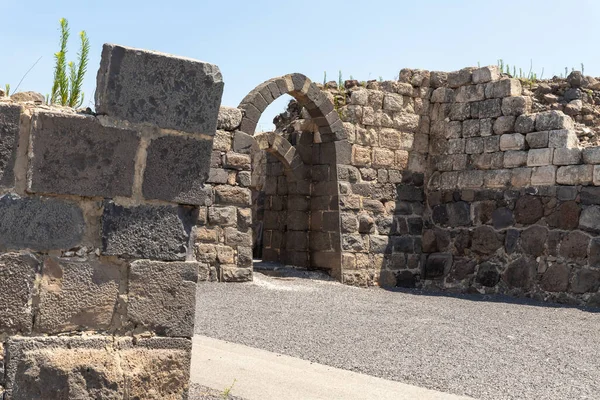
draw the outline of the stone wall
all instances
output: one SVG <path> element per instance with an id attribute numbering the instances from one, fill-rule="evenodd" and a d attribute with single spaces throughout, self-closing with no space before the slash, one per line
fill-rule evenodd
<path id="1" fill-rule="evenodd" d="M 331 84 L 326 87 L 344 123 L 347 141 L 352 145 L 352 162 L 338 166 L 340 197 L 344 281 L 351 284 L 431 287 L 452 291 L 490 293 L 506 293 L 579 304 L 599 304 L 600 266 L 595 254 L 598 229 L 594 217 L 599 210 L 594 185 L 600 185 L 600 169 L 596 165 L 600 149 L 578 139 L 583 127 L 561 111 L 572 103 L 561 100 L 554 106 L 540 104 L 536 90 L 528 83 L 502 75 L 496 67 L 466 68 L 452 73 L 402 70 L 399 81 L 360 83 L 348 80 L 343 89 Z M 573 73 L 566 82 L 567 91 L 582 93 Z M 588 119 L 568 111 L 582 122 Z"/>
<path id="2" fill-rule="evenodd" d="M 223 85 L 219 69 L 212 64 L 113 45 L 104 45 L 96 93 L 96 115 L 87 115 L 66 109 L 0 99 L 0 251 L 0 392 L 5 399 L 130 398 L 187 399 L 191 346 L 194 325 L 196 281 L 217 279 L 217 270 L 194 252 L 194 243 L 214 216 L 206 211 L 220 191 L 206 186 Z"/>

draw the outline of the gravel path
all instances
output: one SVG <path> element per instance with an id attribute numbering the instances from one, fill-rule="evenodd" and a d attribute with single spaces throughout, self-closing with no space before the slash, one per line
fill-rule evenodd
<path id="1" fill-rule="evenodd" d="M 466 296 L 444 296 L 416 291 L 396 291 L 355 288 L 332 282 L 291 278 L 274 278 L 255 273 L 255 282 L 242 284 L 204 283 L 199 285 L 196 324 L 196 333 L 346 369 L 442 391 L 484 399 L 600 399 L 600 312 L 497 297 Z"/>

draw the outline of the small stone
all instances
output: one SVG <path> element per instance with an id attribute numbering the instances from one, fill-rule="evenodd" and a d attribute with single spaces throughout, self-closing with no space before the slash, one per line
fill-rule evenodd
<path id="1" fill-rule="evenodd" d="M 520 239 L 521 247 L 524 253 L 529 254 L 536 257 L 540 256 L 544 253 L 545 245 L 548 235 L 548 229 L 544 227 L 538 225 L 534 225 L 521 232 Z"/>
<path id="2" fill-rule="evenodd" d="M 581 149 L 577 148 L 554 148 L 553 165 L 567 165 L 580 164 L 582 157 L 582 153 Z"/>
<path id="3" fill-rule="evenodd" d="M 556 176 L 556 181 L 558 184 L 569 185 L 591 185 L 593 178 L 593 165 L 571 165 L 569 166 L 565 166 L 558 168 Z"/>
<path id="4" fill-rule="evenodd" d="M 530 97 L 526 96 L 516 96 L 512 97 L 505 97 L 502 101 L 502 111 L 503 115 L 508 116 L 517 116 L 528 113 L 531 109 L 532 101 Z"/>
<path id="5" fill-rule="evenodd" d="M 583 259 L 587 258 L 587 251 L 590 241 L 590 236 L 582 232 L 576 231 L 572 231 L 567 234 L 563 239 L 560 245 L 560 255 L 568 259 Z"/>
<path id="6" fill-rule="evenodd" d="M 551 148 L 543 148 L 539 149 L 531 149 L 528 151 L 527 162 L 527 166 L 533 167 L 534 166 L 541 166 L 552 165 L 553 155 L 554 154 Z"/>
<path id="7" fill-rule="evenodd" d="M 432 279 L 441 278 L 445 276 L 451 268 L 453 259 L 451 254 L 441 253 L 435 253 L 428 256 L 427 260 L 424 267 L 424 279 Z"/>
<path id="8" fill-rule="evenodd" d="M 514 219 L 513 214 L 511 210 L 505 207 L 502 207 L 497 209 L 492 212 L 492 219 L 493 225 L 495 229 L 502 229 L 506 228 L 510 226 L 514 223 Z"/>
<path id="9" fill-rule="evenodd" d="M 500 71 L 498 65 L 488 66 L 479 68 L 472 71 L 472 80 L 474 84 L 482 83 L 486 83 L 486 82 L 498 80 L 500 77 Z"/>
<path id="10" fill-rule="evenodd" d="M 549 132 L 549 142 L 548 147 L 555 148 L 573 148 L 579 146 L 579 141 L 576 134 L 570 130 L 554 130 Z"/>
<path id="11" fill-rule="evenodd" d="M 557 167 L 552 165 L 546 166 L 534 167 L 531 176 L 531 184 L 535 186 L 543 186 L 554 185 L 556 182 L 556 173 Z"/>
<path id="12" fill-rule="evenodd" d="M 11 100 L 18 102 L 29 102 L 33 103 L 37 105 L 41 105 L 45 104 L 45 99 L 43 95 L 39 93 L 31 91 L 25 92 L 19 92 L 14 94 L 10 96 Z"/>
<path id="13" fill-rule="evenodd" d="M 595 233 L 600 233 L 600 207 L 596 206 L 590 206 L 583 209 L 580 215 L 579 222 L 579 228 L 583 230 Z"/>
<path id="14" fill-rule="evenodd" d="M 527 134 L 526 137 L 527 142 L 530 148 L 544 148 L 548 147 L 549 138 L 549 134 L 546 130 L 542 132 L 532 132 Z"/>
<path id="15" fill-rule="evenodd" d="M 500 275 L 498 271 L 497 265 L 490 262 L 484 262 L 478 266 L 478 269 L 476 277 L 477 282 L 483 286 L 489 287 L 493 287 L 497 285 L 500 279 Z"/>
<path id="16" fill-rule="evenodd" d="M 485 92 L 486 98 L 491 99 L 516 96 L 520 96 L 522 91 L 522 87 L 520 81 L 514 78 L 504 78 L 497 81 L 488 83 L 486 86 Z"/>
<path id="17" fill-rule="evenodd" d="M 522 224 L 532 224 L 538 221 L 543 215 L 543 206 L 541 201 L 538 197 L 526 195 L 519 198 L 516 203 L 514 211 L 515 219 L 516 222 Z"/>
<path id="18" fill-rule="evenodd" d="M 537 271 L 537 262 L 526 257 L 521 257 L 508 265 L 503 275 L 503 279 L 507 284 L 508 286 L 526 289 L 529 289 L 532 285 L 536 277 Z"/>
<path id="19" fill-rule="evenodd" d="M 514 131 L 515 117 L 513 116 L 501 116 L 496 119 L 493 126 L 494 133 L 497 135 L 505 134 L 506 133 L 510 133 Z"/>
<path id="20" fill-rule="evenodd" d="M 554 264 L 550 265 L 544 274 L 540 282 L 542 289 L 551 292 L 562 292 L 566 291 L 569 283 L 570 268 L 563 264 Z"/>
<path id="21" fill-rule="evenodd" d="M 528 133 L 533 132 L 535 128 L 535 124 L 536 114 L 523 114 L 525 115 L 520 115 L 516 118 L 515 125 L 515 132 L 524 134 Z"/>
<path id="22" fill-rule="evenodd" d="M 573 120 L 562 112 L 555 110 L 542 112 L 537 114 L 536 119 L 536 131 L 562 130 L 571 130 L 574 128 L 574 124 Z"/>
<path id="23" fill-rule="evenodd" d="M 583 162 L 586 164 L 600 164 L 600 147 L 591 147 L 587 148 L 584 148 L 582 152 L 583 158 Z"/>
<path id="24" fill-rule="evenodd" d="M 475 252 L 486 255 L 492 254 L 504 244 L 500 239 L 498 234 L 494 230 L 492 227 L 486 226 L 480 226 L 474 230 L 472 244 L 471 249 Z"/>
<path id="25" fill-rule="evenodd" d="M 241 123 L 242 119 L 242 112 L 240 109 L 231 107 L 221 106 L 219 109 L 217 121 L 217 129 L 221 129 L 231 131 L 238 129 Z"/>
<path id="26" fill-rule="evenodd" d="M 517 133 L 512 134 L 503 134 L 500 138 L 500 151 L 513 150 L 522 150 L 526 148 L 525 139 L 524 135 Z"/>
<path id="27" fill-rule="evenodd" d="M 514 168 L 523 166 L 527 165 L 528 155 L 528 151 L 506 151 L 504 155 L 504 168 Z"/>

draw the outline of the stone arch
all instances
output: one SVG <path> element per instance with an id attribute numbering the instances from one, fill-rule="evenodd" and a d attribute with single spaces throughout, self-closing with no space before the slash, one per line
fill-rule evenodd
<path id="1" fill-rule="evenodd" d="M 284 242 L 285 249 L 278 249 L 279 257 L 282 251 L 289 255 L 287 263 L 298 265 L 294 260 L 298 260 L 298 244 L 301 239 L 306 241 L 308 260 L 306 266 L 313 268 L 328 270 L 331 276 L 341 279 L 341 241 L 337 163 L 338 143 L 344 148 L 344 126 L 331 100 L 320 88 L 303 74 L 294 73 L 271 79 L 259 85 L 244 98 L 238 107 L 243 113 L 240 131 L 254 137 L 260 149 L 281 162 L 290 188 L 288 195 L 281 194 L 281 198 L 274 199 L 287 204 L 287 222 L 285 236 L 291 239 Z M 295 98 L 308 112 L 313 122 L 318 128 L 318 137 L 304 135 L 304 139 L 294 146 L 281 134 L 273 132 L 255 133 L 258 121 L 266 108 L 276 99 L 287 93 Z M 302 213 L 308 222 L 304 238 L 294 226 L 298 221 L 293 218 Z M 267 224 L 271 225 L 273 218 L 266 216 L 276 213 L 275 209 L 265 210 L 264 218 L 265 232 L 265 241 L 268 233 Z M 279 186 L 275 192 L 275 197 L 280 195 Z M 269 245 L 265 244 L 262 249 L 266 251 Z"/>
<path id="2" fill-rule="evenodd" d="M 300 104 L 306 108 L 314 123 L 318 126 L 322 142 L 329 142 L 341 139 L 343 135 L 343 124 L 330 99 L 307 77 L 298 73 L 294 73 L 268 80 L 259 85 L 243 99 L 238 107 L 243 111 L 243 116 L 240 130 L 248 134 L 253 135 L 261 115 L 271 103 L 282 95 L 288 94 L 295 98 Z"/>
<path id="3" fill-rule="evenodd" d="M 282 136 L 274 132 L 262 132 L 254 136 L 259 149 L 271 154 L 283 164 L 284 170 L 289 179 L 295 182 L 301 180 L 306 179 L 306 170 L 305 165 L 295 147 L 291 145 L 289 141 Z"/>

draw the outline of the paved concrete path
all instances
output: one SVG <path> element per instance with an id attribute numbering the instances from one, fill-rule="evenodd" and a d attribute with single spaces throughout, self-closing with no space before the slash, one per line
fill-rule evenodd
<path id="1" fill-rule="evenodd" d="M 233 385 L 231 393 L 248 400 L 367 400 L 375 399 L 380 400 L 467 400 L 471 398 L 443 393 L 397 382 L 310 362 L 297 358 L 203 336 L 196 335 L 193 341 L 194 348 L 193 352 L 191 382 L 210 388 L 223 390 Z"/>
<path id="2" fill-rule="evenodd" d="M 368 289 L 351 287 L 334 282 L 293 278 L 275 278 L 256 273 L 254 283 L 203 283 L 198 285 L 196 333 L 333 367 L 448 393 L 485 400 L 520 399 L 535 400 L 600 399 L 600 315 L 597 311 L 491 296 L 450 296 L 411 290 L 393 291 L 376 288 Z"/>

